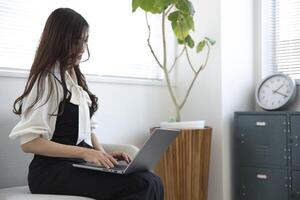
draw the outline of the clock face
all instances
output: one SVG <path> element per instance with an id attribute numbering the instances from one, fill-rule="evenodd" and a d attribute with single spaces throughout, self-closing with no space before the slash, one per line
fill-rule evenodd
<path id="1" fill-rule="evenodd" d="M 268 77 L 264 79 L 262 83 L 259 86 L 256 93 L 256 98 L 258 105 L 264 109 L 269 110 L 275 110 L 280 108 L 284 106 L 290 102 L 295 96 L 296 90 L 296 86 L 295 81 L 288 77 L 288 76 L 281 74 L 276 74 Z"/>

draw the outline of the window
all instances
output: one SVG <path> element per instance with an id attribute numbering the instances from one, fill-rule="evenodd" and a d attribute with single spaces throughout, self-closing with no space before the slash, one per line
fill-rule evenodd
<path id="1" fill-rule="evenodd" d="M 273 72 L 280 72 L 284 73 L 288 75 L 294 79 L 300 79 L 300 0 L 272 0 L 270 5 L 271 5 L 272 14 L 268 16 L 271 23 L 270 29 L 271 31 L 270 37 L 271 45 L 269 46 L 270 56 L 272 58 L 271 67 Z"/>
<path id="2" fill-rule="evenodd" d="M 46 1 L 34 0 L 0 0 L 0 53 L 1 61 L 0 68 L 12 70 L 26 70 L 30 69 L 43 27 L 49 14 L 55 9 L 59 7 L 69 7 L 79 12 L 87 20 L 90 25 L 90 29 L 89 46 L 91 54 L 90 60 L 81 64 L 81 68 L 84 73 L 99 76 L 120 77 L 146 79 L 154 79 L 161 80 L 163 77 L 162 71 L 157 65 L 148 48 L 146 41 L 148 34 L 148 30 L 145 21 L 145 16 L 143 11 L 139 11 L 135 13 L 131 13 L 131 0 L 111 1 L 98 1 L 88 0 L 84 1 L 76 0 L 50 0 Z M 160 21 L 159 17 L 150 18 L 153 31 L 151 38 L 152 43 L 159 57 L 162 55 L 161 40 L 159 36 Z M 168 41 L 169 48 L 173 48 L 175 53 L 175 43 L 172 39 Z M 170 55 L 172 60 L 173 55 Z"/>

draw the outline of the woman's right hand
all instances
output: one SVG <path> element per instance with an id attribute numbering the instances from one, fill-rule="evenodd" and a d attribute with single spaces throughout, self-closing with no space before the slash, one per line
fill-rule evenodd
<path id="1" fill-rule="evenodd" d="M 87 162 L 97 164 L 105 167 L 108 168 L 115 167 L 113 166 L 119 163 L 112 157 L 112 156 L 107 153 L 106 152 L 93 149 L 86 148 L 83 152 L 81 157 Z"/>

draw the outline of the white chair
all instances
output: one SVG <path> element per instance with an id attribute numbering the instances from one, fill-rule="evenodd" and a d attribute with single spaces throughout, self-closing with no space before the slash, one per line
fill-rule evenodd
<path id="1" fill-rule="evenodd" d="M 0 189 L 0 200 L 91 200 L 91 198 L 81 197 L 77 196 L 61 195 L 53 195 L 35 194 L 31 194 L 29 190 L 28 186 L 20 186 L 16 187 L 13 187 Z M 102 144 L 104 149 L 108 152 L 117 151 L 123 151 L 127 153 L 132 157 L 133 159 L 139 150 L 138 148 L 132 145 L 126 144 Z"/>

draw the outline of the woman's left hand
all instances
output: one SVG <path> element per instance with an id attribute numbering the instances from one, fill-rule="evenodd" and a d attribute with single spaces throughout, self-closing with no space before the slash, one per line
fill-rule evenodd
<path id="1" fill-rule="evenodd" d="M 119 161 L 120 160 L 124 160 L 128 163 L 130 163 L 132 159 L 130 157 L 127 153 L 123 152 L 113 152 L 109 153 L 111 156 Z"/>

